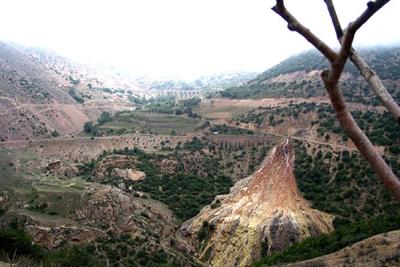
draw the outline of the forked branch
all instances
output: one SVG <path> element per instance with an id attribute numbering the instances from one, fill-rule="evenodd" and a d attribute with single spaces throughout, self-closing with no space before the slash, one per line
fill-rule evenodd
<path id="1" fill-rule="evenodd" d="M 373 70 L 357 52 L 353 47 L 350 53 L 350 59 L 357 68 L 361 74 L 386 108 L 392 115 L 400 125 L 400 108 L 389 92 L 387 90 L 378 76 Z M 330 15 L 338 40 L 340 43 L 343 35 L 343 31 L 339 20 L 332 0 L 324 0 L 327 6 L 328 11 Z"/>
<path id="2" fill-rule="evenodd" d="M 298 32 L 301 35 L 319 50 L 330 62 L 330 69 L 322 72 L 321 76 L 327 90 L 337 117 L 341 125 L 347 134 L 370 165 L 374 171 L 383 182 L 386 188 L 392 192 L 397 200 L 400 201 L 400 181 L 377 151 L 374 146 L 365 134 L 356 123 L 347 106 L 339 85 L 339 81 L 345 64 L 352 51 L 352 45 L 356 31 L 385 4 L 390 0 L 377 0 L 374 2 L 369 2 L 365 11 L 342 32 L 337 15 L 333 17 L 336 32 L 341 41 L 341 48 L 338 54 L 336 53 L 328 46 L 308 29 L 301 24 L 286 8 L 283 0 L 277 0 L 275 5 L 272 9 L 286 21 L 290 30 Z"/>
<path id="3" fill-rule="evenodd" d="M 295 31 L 299 33 L 325 56 L 328 60 L 333 61 L 337 58 L 337 55 L 334 50 L 333 50 L 307 28 L 302 25 L 292 14 L 286 10 L 283 0 L 277 0 L 277 4 L 271 9 L 278 14 L 284 19 L 285 19 L 288 24 L 288 30 Z"/>

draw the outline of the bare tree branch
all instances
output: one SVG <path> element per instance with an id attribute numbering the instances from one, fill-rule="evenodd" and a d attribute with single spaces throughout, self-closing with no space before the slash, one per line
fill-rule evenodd
<path id="1" fill-rule="evenodd" d="M 400 125 L 400 108 L 389 92 L 387 90 L 378 76 L 370 67 L 364 60 L 356 51 L 352 51 L 350 58 L 353 63 L 358 69 L 367 82 L 381 101 L 382 103 L 392 115 Z"/>
<path id="2" fill-rule="evenodd" d="M 350 59 L 373 90 L 375 94 L 379 97 L 382 103 L 393 116 L 398 123 L 400 123 L 400 108 L 391 95 L 387 90 L 378 76 L 372 69 L 356 51 L 352 47 L 350 55 Z M 337 37 L 340 43 L 343 35 L 343 31 L 334 6 L 332 0 L 325 0 L 326 5 L 330 15 Z"/>
<path id="3" fill-rule="evenodd" d="M 367 3 L 367 8 L 355 21 L 350 23 L 344 31 L 343 37 L 341 41 L 341 48 L 338 57 L 335 62 L 333 62 L 334 67 L 331 70 L 329 74 L 331 79 L 335 80 L 339 80 L 340 77 L 346 62 L 350 55 L 352 48 L 352 44 L 356 33 L 359 28 L 363 25 L 383 6 L 391 0 L 376 0 L 375 2 L 371 1 Z"/>
<path id="4" fill-rule="evenodd" d="M 391 0 L 376 0 L 374 1 L 369 1 L 367 4 L 367 9 L 353 22 L 352 27 L 355 33 L 362 25 L 366 23 L 369 19 L 371 17 L 386 4 Z"/>
<path id="5" fill-rule="evenodd" d="M 333 50 L 315 35 L 307 28 L 297 21 L 297 19 L 288 12 L 284 5 L 283 0 L 277 0 L 277 4 L 271 9 L 282 17 L 288 24 L 288 30 L 295 31 L 299 33 L 313 45 L 330 61 L 334 61 L 337 57 L 337 55 L 334 50 Z"/>
<path id="6" fill-rule="evenodd" d="M 380 155 L 374 146 L 365 134 L 359 127 L 348 109 L 337 81 L 329 80 L 329 71 L 324 71 L 321 75 L 329 95 L 338 120 L 346 133 L 354 143 L 359 151 L 366 159 L 373 170 L 383 182 L 386 188 L 390 190 L 398 201 L 400 201 L 400 181 L 392 171 L 388 165 Z"/>
<path id="7" fill-rule="evenodd" d="M 383 182 L 387 189 L 391 191 L 396 199 L 400 202 L 400 181 L 377 151 L 374 146 L 365 134 L 359 127 L 348 109 L 339 85 L 339 81 L 345 64 L 352 51 L 352 44 L 356 31 L 385 4 L 390 0 L 377 0 L 374 2 L 369 2 L 367 10 L 346 28 L 342 37 L 340 53 L 337 54 L 329 47 L 304 26 L 286 10 L 283 0 L 277 0 L 275 6 L 271 9 L 288 22 L 288 28 L 299 33 L 312 44 L 331 62 L 331 69 L 322 72 L 321 76 L 329 95 L 337 117 L 341 125 L 362 155 L 364 156 L 374 171 Z M 336 14 L 333 21 L 337 35 L 342 36 L 339 30 L 340 24 Z"/>
<path id="8" fill-rule="evenodd" d="M 327 6 L 328 11 L 330 15 L 332 22 L 333 25 L 336 33 L 337 38 L 341 43 L 341 39 L 343 35 L 343 31 L 334 6 L 332 0 L 324 0 Z"/>

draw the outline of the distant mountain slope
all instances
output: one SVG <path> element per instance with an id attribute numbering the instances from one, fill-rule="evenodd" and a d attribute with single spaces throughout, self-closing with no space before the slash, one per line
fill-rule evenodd
<path id="1" fill-rule="evenodd" d="M 243 86 L 229 88 L 222 93 L 223 96 L 233 98 L 257 98 L 270 97 L 289 96 L 308 97 L 326 95 L 324 87 L 320 78 L 320 71 L 328 67 L 327 61 L 316 51 L 309 51 L 291 57 L 285 60 L 261 74 Z M 400 99 L 400 46 L 394 47 L 383 47 L 377 48 L 361 49 L 360 52 L 371 66 L 383 80 L 389 91 L 391 91 L 397 99 Z M 378 100 L 371 94 L 371 91 L 354 66 L 349 62 L 342 77 L 344 93 L 348 100 L 354 102 L 361 102 L 367 104 L 378 104 Z"/>
<path id="2" fill-rule="evenodd" d="M 65 79 L 53 71 L 49 70 L 46 66 L 35 61 L 31 58 L 15 49 L 11 46 L 0 42 L 0 94 L 2 98 L 8 97 L 15 101 L 19 102 L 40 103 L 40 104 L 56 102 L 70 104 L 76 102 L 68 94 L 66 89 L 69 84 Z"/>
<path id="3" fill-rule="evenodd" d="M 131 104 L 126 100 L 112 96 L 105 99 L 102 90 L 94 90 L 94 87 L 103 85 L 95 79 L 86 78 L 84 69 L 74 65 L 67 59 L 45 50 L 24 47 L 17 45 L 0 42 L 0 141 L 44 138 L 76 133 L 82 130 L 83 124 L 87 121 L 96 119 L 103 110 L 118 110 L 130 108 Z"/>
<path id="4" fill-rule="evenodd" d="M 82 91 L 86 91 L 95 88 L 103 88 L 126 89 L 134 91 L 140 91 L 141 87 L 139 82 L 137 82 L 133 76 L 119 69 L 117 69 L 112 66 L 101 64 L 85 64 L 79 63 L 66 57 L 62 56 L 51 50 L 46 48 L 28 47 L 14 43 L 12 46 L 22 53 L 28 56 L 37 63 L 44 65 L 61 76 L 67 81 Z"/>
<path id="5" fill-rule="evenodd" d="M 259 75 L 254 81 L 262 82 L 280 75 L 300 71 L 309 72 L 313 70 L 321 70 L 327 68 L 329 65 L 328 61 L 318 52 L 314 50 L 309 50 L 311 51 L 304 52 L 291 57 L 285 60 Z M 379 47 L 373 48 L 359 50 L 360 54 L 364 57 L 370 66 L 378 73 L 381 78 L 385 80 L 387 79 L 396 80 L 400 79 L 400 68 L 397 68 L 400 62 L 400 47 Z M 358 75 L 357 69 L 351 64 L 347 64 L 346 71 L 356 76 Z"/>
<path id="6" fill-rule="evenodd" d="M 24 46 L 13 44 L 14 48 L 27 55 L 35 61 L 46 66 L 82 90 L 94 88 L 108 88 L 129 90 L 136 94 L 145 94 L 155 96 L 148 91 L 178 90 L 197 90 L 204 91 L 225 89 L 231 87 L 240 85 L 256 77 L 258 73 L 250 72 L 241 72 L 223 73 L 211 75 L 203 75 L 194 80 L 187 80 L 179 78 L 166 78 L 142 77 L 117 67 L 105 64 L 80 64 L 58 54 L 48 49 Z"/>
<path id="7" fill-rule="evenodd" d="M 170 89 L 179 90 L 198 90 L 209 91 L 220 90 L 244 84 L 257 76 L 257 73 L 251 72 L 236 72 L 232 73 L 223 73 L 212 75 L 205 75 L 198 78 L 194 80 L 158 80 L 156 81 L 142 80 L 143 84 L 147 87 L 152 90 L 172 90 Z"/>
<path id="8" fill-rule="evenodd" d="M 77 93 L 71 95 L 72 84 L 59 74 L 10 45 L 0 42 L 0 137 L 2 141 L 20 139 L 27 139 L 48 137 L 75 132 L 82 128 L 83 123 L 89 119 L 77 105 Z"/>
<path id="9" fill-rule="evenodd" d="M 62 56 L 51 50 L 43 48 L 33 47 L 28 47 L 17 44 L 12 44 L 13 47 L 25 55 L 32 59 L 35 63 L 40 64 L 46 66 L 50 70 L 56 73 L 60 76 L 65 80 L 71 85 L 80 87 L 83 89 L 87 89 L 88 83 L 90 88 L 95 87 L 105 87 L 104 82 L 96 76 L 94 70 L 85 65 L 74 62 L 68 58 Z"/>

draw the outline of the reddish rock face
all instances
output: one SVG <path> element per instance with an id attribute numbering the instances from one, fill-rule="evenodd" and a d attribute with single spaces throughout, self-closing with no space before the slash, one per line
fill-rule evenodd
<path id="1" fill-rule="evenodd" d="M 253 175 L 236 183 L 228 195 L 218 196 L 213 204 L 204 208 L 197 216 L 182 225 L 180 232 L 196 249 L 200 260 L 211 266 L 247 266 L 261 257 L 261 253 L 269 253 L 282 250 L 291 244 L 306 238 L 333 230 L 332 224 L 333 216 L 310 208 L 308 204 L 298 191 L 295 178 L 293 174 L 294 153 L 293 148 L 289 140 L 285 139 L 276 146 Z"/>

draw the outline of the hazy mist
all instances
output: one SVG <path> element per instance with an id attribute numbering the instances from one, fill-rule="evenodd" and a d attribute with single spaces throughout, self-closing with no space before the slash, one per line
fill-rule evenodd
<path id="1" fill-rule="evenodd" d="M 46 47 L 80 62 L 111 64 L 139 75 L 165 76 L 172 75 L 184 77 L 190 77 L 194 75 L 236 71 L 262 71 L 292 54 L 311 48 L 303 38 L 288 30 L 282 19 L 270 10 L 276 1 L 268 0 L 167 0 L 127 1 L 121 0 L 106 1 L 92 0 L 81 1 L 75 0 L 9 0 L 1 1 L 0 30 L 0 40 L 14 41 L 26 45 Z M 399 22 L 400 1 L 391 1 L 362 28 L 356 37 L 355 44 L 364 46 L 394 43 L 400 41 L 400 28 L 395 27 Z M 288 0 L 286 5 L 303 23 L 317 33 L 328 43 L 336 45 L 336 41 L 323 0 L 296 1 Z M 344 25 L 357 16 L 365 9 L 367 0 L 336 0 L 337 9 Z"/>

